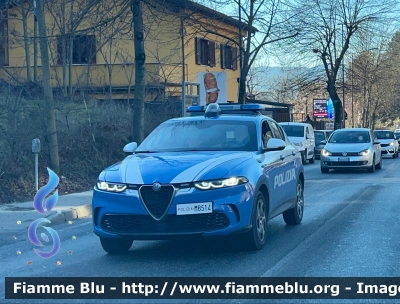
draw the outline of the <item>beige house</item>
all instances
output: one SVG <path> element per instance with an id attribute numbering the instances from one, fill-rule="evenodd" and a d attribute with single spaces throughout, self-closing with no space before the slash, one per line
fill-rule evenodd
<path id="1" fill-rule="evenodd" d="M 238 20 L 188 0 L 156 0 L 153 5 L 144 5 L 144 17 L 145 31 L 147 100 L 163 100 L 181 97 L 182 80 L 200 84 L 200 102 L 215 98 L 217 92 L 218 102 L 237 101 L 239 69 L 239 53 L 237 45 L 238 39 Z M 95 0 L 58 0 L 45 2 L 45 15 L 47 28 L 53 90 L 65 96 L 90 96 L 96 99 L 126 99 L 134 97 L 134 53 L 132 19 L 130 1 L 116 0 L 99 1 Z M 0 22 L 0 78 L 18 86 L 30 80 L 41 82 L 41 66 L 38 37 L 34 13 L 33 0 L 25 1 L 24 7 L 14 4 L 8 4 L 3 1 Z M 246 25 L 241 35 L 246 35 Z"/>

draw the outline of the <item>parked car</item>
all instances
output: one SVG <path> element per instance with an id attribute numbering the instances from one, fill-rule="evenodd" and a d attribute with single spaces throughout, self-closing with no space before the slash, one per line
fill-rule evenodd
<path id="1" fill-rule="evenodd" d="M 302 221 L 304 205 L 304 172 L 300 153 L 291 143 L 276 121 L 260 113 L 264 108 L 260 105 L 223 105 L 212 103 L 207 106 L 190 106 L 187 111 L 194 116 L 171 119 L 161 124 L 149 134 L 139 146 L 134 142 L 127 144 L 123 150 L 130 154 L 123 160 L 105 169 L 99 176 L 93 194 L 92 204 L 94 233 L 99 236 L 103 249 L 112 254 L 124 253 L 129 250 L 134 240 L 149 240 L 166 239 L 186 236 L 195 238 L 199 236 L 225 236 L 234 235 L 233 241 L 241 243 L 246 249 L 259 250 L 265 245 L 268 233 L 267 226 L 268 221 L 282 214 L 286 225 L 297 225 Z"/>
<path id="2" fill-rule="evenodd" d="M 321 142 L 326 145 L 321 151 L 320 169 L 322 173 L 328 173 L 330 169 L 348 168 L 359 169 L 366 169 L 370 172 L 374 172 L 375 168 L 380 169 L 382 168 L 382 156 L 380 143 L 373 132 L 367 128 L 346 128 L 334 131 L 327 142 Z"/>
<path id="3" fill-rule="evenodd" d="M 283 122 L 278 124 L 282 127 L 292 143 L 301 153 L 302 159 L 303 164 L 305 164 L 308 159 L 310 163 L 314 163 L 315 159 L 315 140 L 313 127 L 309 123 L 289 122 Z"/>
<path id="4" fill-rule="evenodd" d="M 332 133 L 334 131 L 330 130 L 314 130 L 315 142 L 315 155 L 316 159 L 319 159 L 320 157 L 321 150 L 322 150 L 324 146 L 325 145 L 320 143 L 323 141 L 328 141 L 329 137 Z"/>
<path id="5" fill-rule="evenodd" d="M 390 156 L 394 158 L 397 158 L 399 153 L 399 143 L 396 136 L 394 132 L 390 130 L 375 130 L 374 133 L 379 141 L 382 149 L 382 154 L 385 156 Z"/>

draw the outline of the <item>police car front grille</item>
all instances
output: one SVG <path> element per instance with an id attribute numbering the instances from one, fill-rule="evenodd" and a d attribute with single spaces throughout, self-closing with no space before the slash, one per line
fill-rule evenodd
<path id="1" fill-rule="evenodd" d="M 157 218 L 160 218 L 164 214 L 168 207 L 171 201 L 174 191 L 174 187 L 169 185 L 160 187 L 162 188 L 158 191 L 154 191 L 152 186 L 146 186 L 141 187 L 139 191 L 143 202 L 146 207 L 151 214 Z"/>
<path id="2" fill-rule="evenodd" d="M 358 152 L 344 152 L 345 153 L 347 154 L 345 155 L 346 157 L 349 156 L 359 156 Z M 333 156 L 338 156 L 343 157 L 343 152 L 337 152 L 333 152 L 332 155 Z"/>
<path id="3" fill-rule="evenodd" d="M 187 215 L 167 215 L 163 221 L 156 221 L 148 215 L 123 215 L 107 214 L 102 218 L 101 223 L 102 229 L 108 232 L 119 234 L 160 234 L 183 233 L 194 233 L 207 232 L 222 229 L 229 226 L 229 219 L 222 213 L 211 213 L 207 214 Z"/>
<path id="4" fill-rule="evenodd" d="M 390 145 L 388 144 L 381 144 L 383 143 L 379 144 L 382 146 L 380 147 L 386 147 Z"/>

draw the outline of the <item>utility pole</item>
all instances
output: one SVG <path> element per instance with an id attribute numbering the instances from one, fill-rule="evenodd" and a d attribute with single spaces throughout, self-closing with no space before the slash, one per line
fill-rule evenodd
<path id="1" fill-rule="evenodd" d="M 342 74 L 343 79 L 342 90 L 343 97 L 342 108 L 342 114 L 343 128 L 345 128 L 345 70 L 344 57 L 343 55 L 342 62 Z M 344 31 L 343 22 L 342 25 L 342 49 L 344 46 Z"/>

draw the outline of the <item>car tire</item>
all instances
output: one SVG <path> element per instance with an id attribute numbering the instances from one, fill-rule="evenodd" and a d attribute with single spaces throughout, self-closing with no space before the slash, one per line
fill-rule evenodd
<path id="1" fill-rule="evenodd" d="M 133 241 L 133 239 L 127 238 L 106 238 L 100 237 L 100 241 L 102 246 L 104 250 L 110 254 L 123 254 L 128 252 L 132 245 Z"/>
<path id="2" fill-rule="evenodd" d="M 293 208 L 288 210 L 283 213 L 283 218 L 286 224 L 289 225 L 296 225 L 300 224 L 303 218 L 304 208 L 304 186 L 302 181 L 298 180 L 296 188 L 296 206 Z"/>
<path id="3" fill-rule="evenodd" d="M 392 158 L 396 158 L 397 154 L 395 152 L 392 157 Z"/>
<path id="4" fill-rule="evenodd" d="M 311 164 L 315 163 L 315 149 L 312 157 L 309 161 L 310 163 Z"/>
<path id="5" fill-rule="evenodd" d="M 247 251 L 254 251 L 259 250 L 263 248 L 266 242 L 267 227 L 268 207 L 269 209 L 268 202 L 262 193 L 258 192 L 255 197 L 255 200 L 253 204 L 251 222 L 252 226 L 251 230 L 247 232 L 242 235 L 242 244 L 243 248 Z"/>
<path id="6" fill-rule="evenodd" d="M 376 165 L 376 169 L 382 169 L 382 157 L 381 155 L 380 162 Z"/>
<path id="7" fill-rule="evenodd" d="M 321 173 L 329 173 L 329 168 L 325 168 L 321 167 Z"/>
<path id="8" fill-rule="evenodd" d="M 368 172 L 371 173 L 375 172 L 376 167 L 375 166 L 375 156 L 373 156 L 372 166 L 369 168 L 368 167 Z"/>
<path id="9" fill-rule="evenodd" d="M 302 163 L 304 166 L 307 162 L 307 150 L 303 150 L 305 151 L 302 153 L 301 152 L 302 159 Z"/>

